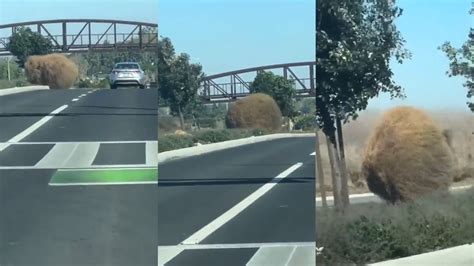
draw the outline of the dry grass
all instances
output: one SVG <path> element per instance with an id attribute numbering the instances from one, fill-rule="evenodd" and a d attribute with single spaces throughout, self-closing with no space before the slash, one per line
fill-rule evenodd
<path id="1" fill-rule="evenodd" d="M 439 189 L 447 190 L 452 182 L 456 169 L 452 150 L 448 144 L 449 138 L 444 135 L 442 129 L 423 111 L 413 107 L 401 106 L 386 111 L 372 133 L 364 152 L 362 167 L 362 172 L 370 190 L 381 197 L 391 202 L 410 200 Z"/>
<path id="2" fill-rule="evenodd" d="M 71 88 L 78 76 L 78 68 L 74 62 L 61 54 L 48 54 L 50 55 L 34 56 L 30 56 L 25 64 L 25 72 L 29 82 L 33 84 L 42 85 L 48 85 L 52 89 L 66 89 Z"/>
<path id="3" fill-rule="evenodd" d="M 282 120 L 282 115 L 278 106 L 272 97 L 262 93 L 255 93 L 237 101 L 229 107 L 228 113 L 226 119 L 226 124 L 228 128 L 262 128 L 271 131 L 276 131 L 281 128 Z"/>
<path id="4" fill-rule="evenodd" d="M 474 146 L 474 115 L 468 111 L 464 112 L 460 111 L 442 110 L 438 110 L 434 111 L 426 110 L 427 114 L 443 129 L 451 129 L 453 133 L 452 143 L 459 171 L 454 178 L 454 186 L 461 185 L 474 184 Z M 378 118 L 384 110 L 368 110 L 361 113 L 358 119 L 343 126 L 344 141 L 345 147 L 347 168 L 350 175 L 349 187 L 350 193 L 360 193 L 369 192 L 366 184 L 361 174 L 361 166 L 365 146 Z M 322 162 L 325 180 L 325 185 L 329 195 L 331 194 L 331 183 L 330 168 L 325 139 L 320 132 L 320 141 L 322 157 Z M 317 187 L 317 193 L 319 196 L 319 187 Z"/>

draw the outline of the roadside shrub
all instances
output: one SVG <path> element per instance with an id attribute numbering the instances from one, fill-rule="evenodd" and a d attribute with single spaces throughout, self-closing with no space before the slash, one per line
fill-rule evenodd
<path id="1" fill-rule="evenodd" d="M 229 130 L 206 130 L 204 131 L 200 131 L 195 133 L 194 136 L 194 141 L 203 144 L 219 142 L 230 140 L 232 139 L 232 135 Z"/>
<path id="2" fill-rule="evenodd" d="M 251 134 L 254 136 L 259 136 L 266 135 L 270 133 L 267 129 L 259 128 L 255 128 L 251 130 Z"/>
<path id="3" fill-rule="evenodd" d="M 79 79 L 77 82 L 76 86 L 79 88 L 107 88 L 109 85 L 108 81 L 105 79 L 96 80 L 88 78 L 83 78 L 85 79 Z"/>
<path id="4" fill-rule="evenodd" d="M 18 87 L 26 86 L 27 84 L 26 80 L 18 80 L 15 82 L 15 86 Z"/>
<path id="5" fill-rule="evenodd" d="M 400 258 L 457 246 L 474 242 L 474 188 L 459 194 L 446 197 L 439 192 L 413 201 L 394 205 L 383 203 L 368 203 L 351 205 L 345 214 L 338 213 L 332 209 L 326 210 L 316 209 L 316 243 L 318 247 L 324 247 L 323 251 L 316 256 L 317 265 L 364 264 Z"/>
<path id="6" fill-rule="evenodd" d="M 310 115 L 306 115 L 308 116 L 299 116 L 295 118 L 295 120 L 294 129 L 299 130 L 310 130 L 315 129 L 315 117 Z"/>
<path id="7" fill-rule="evenodd" d="M 174 132 L 176 130 L 180 128 L 180 125 L 178 119 L 172 116 L 166 115 L 159 115 L 158 118 L 158 132 L 164 133 Z"/>
<path id="8" fill-rule="evenodd" d="M 193 137 L 190 135 L 166 135 L 158 138 L 158 152 L 162 152 L 179 149 L 183 148 L 192 147 L 194 143 L 193 141 Z"/>
<path id="9" fill-rule="evenodd" d="M 386 200 L 392 202 L 410 200 L 437 190 L 446 190 L 452 182 L 455 171 L 455 165 L 454 156 L 448 144 L 447 138 L 434 122 L 422 111 L 411 107 L 410 107 L 397 107 L 386 112 L 375 128 L 366 147 L 362 164 L 362 172 L 371 191 Z"/>
<path id="10" fill-rule="evenodd" d="M 73 85 L 78 76 L 78 69 L 74 62 L 63 55 L 59 54 L 48 54 L 50 55 L 32 56 L 29 57 L 25 64 L 25 73 L 30 83 L 40 85 L 46 85 L 50 87 L 50 89 L 68 89 Z"/>
<path id="11" fill-rule="evenodd" d="M 255 93 L 235 102 L 229 108 L 226 119 L 226 126 L 229 128 L 263 128 L 273 132 L 281 128 L 282 114 L 276 102 L 268 95 L 260 93 Z"/>
<path id="12" fill-rule="evenodd" d="M 201 128 L 215 128 L 217 124 L 217 122 L 215 118 L 211 117 L 202 117 L 204 118 L 199 118 L 198 121 Z"/>

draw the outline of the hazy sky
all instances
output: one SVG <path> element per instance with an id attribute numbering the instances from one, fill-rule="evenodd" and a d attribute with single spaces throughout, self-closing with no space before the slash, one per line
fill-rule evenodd
<path id="1" fill-rule="evenodd" d="M 159 24 L 159 34 L 171 38 L 177 51 L 189 53 L 193 61 L 201 63 L 206 74 L 211 74 L 248 67 L 271 64 L 314 60 L 315 34 L 315 1 L 311 0 L 159 0 L 79 0 L 0 0 L 0 24 L 32 20 L 66 18 L 102 18 L 154 22 Z M 404 9 L 403 15 L 396 23 L 407 42 L 406 46 L 412 53 L 412 59 L 401 65 L 394 63 L 393 68 L 396 81 L 405 88 L 408 98 L 404 101 L 390 101 L 387 95 L 371 101 L 369 107 L 374 108 L 405 104 L 414 105 L 425 108 L 454 108 L 466 110 L 466 88 L 462 87 L 463 78 L 450 78 L 444 73 L 448 68 L 448 61 L 443 53 L 436 48 L 448 39 L 458 48 L 467 38 L 469 27 L 474 26 L 473 17 L 468 14 L 472 0 L 398 0 L 397 4 Z"/>

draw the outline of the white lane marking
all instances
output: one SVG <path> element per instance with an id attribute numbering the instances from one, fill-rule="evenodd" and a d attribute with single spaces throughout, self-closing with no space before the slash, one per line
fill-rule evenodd
<path id="1" fill-rule="evenodd" d="M 157 141 L 155 141 L 137 140 L 139 141 L 73 141 L 53 142 L 17 142 L 19 143 L 13 142 L 12 141 L 11 144 L 20 145 L 35 145 L 42 144 L 40 145 L 49 144 L 73 144 L 92 143 L 97 143 L 104 144 L 102 143 L 119 144 L 125 144 L 132 143 L 137 144 L 150 142 L 151 143 L 157 143 Z M 10 142 L 3 142 L 9 144 Z"/>
<path id="2" fill-rule="evenodd" d="M 76 144 L 70 157 L 66 159 L 63 167 L 70 168 L 77 167 L 75 168 L 91 166 L 99 150 L 100 143 L 79 143 L 81 144 Z"/>
<path id="3" fill-rule="evenodd" d="M 82 94 L 78 97 L 82 97 L 86 96 L 86 94 Z"/>
<path id="4" fill-rule="evenodd" d="M 316 257 L 316 246 L 314 245 L 311 247 L 296 247 L 295 251 L 290 259 L 287 263 L 286 266 L 303 266 L 301 265 L 313 266 L 315 265 Z"/>
<path id="5" fill-rule="evenodd" d="M 113 167 L 113 170 L 145 170 L 156 169 L 156 167 Z M 98 169 L 90 168 L 64 168 L 59 170 L 63 171 L 95 171 Z M 103 168 L 105 167 L 101 167 L 99 168 Z M 108 168 L 110 167 L 106 167 L 104 168 Z"/>
<path id="6" fill-rule="evenodd" d="M 54 145 L 52 149 L 35 165 L 35 167 L 40 168 L 56 168 L 61 166 L 63 165 L 58 165 L 58 161 L 61 161 L 60 162 L 65 158 L 69 158 L 73 152 L 73 148 L 72 150 L 70 144 L 59 143 L 55 145 Z"/>
<path id="7" fill-rule="evenodd" d="M 287 263 L 283 263 L 289 259 L 286 258 L 290 257 L 295 247 L 291 248 L 285 247 L 261 247 L 257 251 L 251 258 L 247 263 L 246 266 L 257 266 L 264 265 L 283 266 Z"/>
<path id="8" fill-rule="evenodd" d="M 309 155 L 311 156 L 315 156 L 315 152 L 314 152 Z"/>
<path id="9" fill-rule="evenodd" d="M 296 163 L 289 168 L 284 171 L 267 183 L 262 186 L 243 200 L 220 216 L 199 230 L 182 242 L 182 244 L 197 244 L 199 243 L 215 231 L 233 218 L 253 203 L 262 196 L 273 188 L 278 183 L 303 165 L 302 163 Z"/>
<path id="10" fill-rule="evenodd" d="M 191 245 L 199 243 L 215 231 L 233 218 L 249 206 L 266 193 L 282 180 L 299 168 L 304 164 L 302 163 L 296 163 L 284 171 L 267 183 L 262 186 L 233 207 L 205 226 L 186 239 L 179 244 L 182 245 Z M 184 249 L 175 249 L 168 252 L 162 257 L 163 263 L 159 265 L 163 265 L 181 253 Z"/>
<path id="11" fill-rule="evenodd" d="M 20 141 L 32 133 L 43 125 L 56 115 L 61 112 L 68 107 L 68 105 L 64 105 L 54 110 L 49 114 L 38 121 L 17 135 L 9 140 L 8 140 L 6 144 L 0 145 L 0 151 L 2 151 L 13 143 L 16 143 Z"/>
<path id="12" fill-rule="evenodd" d="M 159 266 L 163 266 L 168 262 L 185 250 L 186 248 L 182 246 L 162 247 L 159 246 L 158 249 L 158 264 Z"/>
<path id="13" fill-rule="evenodd" d="M 148 165 L 144 164 L 121 164 L 119 165 L 92 165 L 82 168 L 84 170 L 88 169 L 92 170 L 99 169 L 108 168 L 115 169 L 128 168 L 126 169 L 143 168 L 156 168 L 156 166 L 152 167 Z M 19 170 L 19 169 L 23 170 L 38 169 L 58 169 L 58 167 L 52 167 L 44 168 L 46 167 L 26 166 L 0 166 L 0 170 Z M 79 167 L 62 167 L 61 170 L 76 169 L 82 169 Z"/>
<path id="14" fill-rule="evenodd" d="M 102 185 L 134 185 L 147 184 L 145 185 L 152 184 L 157 184 L 157 181 L 137 181 L 133 182 L 88 182 L 68 183 L 50 183 L 47 185 L 52 186 L 83 186 Z"/>
<path id="15" fill-rule="evenodd" d="M 288 257 L 287 262 L 286 260 L 285 266 L 288 266 L 294 255 L 296 251 L 297 247 L 295 246 Z"/>
<path id="16" fill-rule="evenodd" d="M 149 165 L 158 165 L 158 145 L 157 141 L 149 141 L 145 143 L 146 151 L 146 164 Z"/>
<path id="17" fill-rule="evenodd" d="M 80 100 L 77 98 L 75 98 L 71 100 L 74 102 Z"/>
<path id="18" fill-rule="evenodd" d="M 177 245 L 158 246 L 158 265 L 163 265 L 171 260 L 183 251 L 186 250 L 218 249 L 242 249 L 246 248 L 257 249 L 268 247 L 272 247 L 303 248 L 309 248 L 314 251 L 315 247 L 315 242 L 276 242 L 272 243 L 242 243 L 220 244 L 197 244 L 185 245 L 181 244 Z M 267 265 L 272 265 L 270 264 L 264 264 Z"/>

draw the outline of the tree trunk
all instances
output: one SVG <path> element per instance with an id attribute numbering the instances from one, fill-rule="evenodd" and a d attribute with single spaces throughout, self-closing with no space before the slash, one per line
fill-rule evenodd
<path id="1" fill-rule="evenodd" d="M 319 131 L 319 127 L 316 127 L 315 140 L 315 168 L 316 178 L 319 184 L 322 203 L 323 209 L 327 209 L 327 204 L 325 186 L 324 174 L 320 150 Z M 315 184 L 316 186 L 316 181 Z"/>
<path id="2" fill-rule="evenodd" d="M 339 151 L 340 164 L 341 180 L 342 185 L 341 188 L 341 196 L 344 207 L 348 207 L 349 203 L 348 178 L 346 163 L 345 158 L 344 144 L 342 130 L 342 124 L 340 118 L 336 118 L 336 123 L 337 135 L 339 147 L 338 151 Z"/>
<path id="3" fill-rule="evenodd" d="M 336 210 L 341 210 L 342 206 L 341 201 L 341 197 L 340 193 L 341 189 L 341 182 L 340 178 L 339 173 L 337 170 L 337 162 L 335 154 L 334 146 L 329 136 L 326 135 L 326 140 L 329 158 L 330 166 L 331 166 L 332 186 L 333 195 L 334 201 L 334 205 L 336 208 Z"/>
<path id="4" fill-rule="evenodd" d="M 182 111 L 181 106 L 179 106 L 178 109 L 180 120 L 181 131 L 182 130 L 186 129 L 184 127 L 184 119 Z"/>

